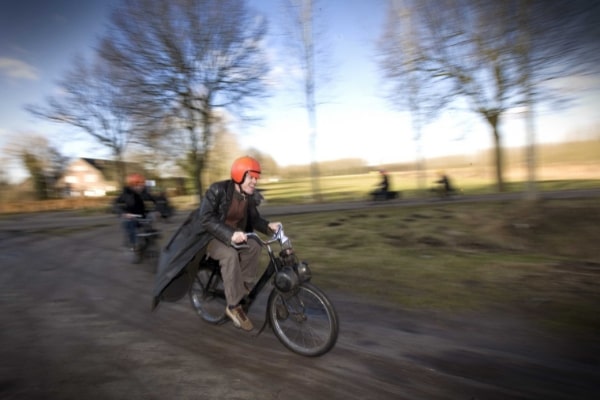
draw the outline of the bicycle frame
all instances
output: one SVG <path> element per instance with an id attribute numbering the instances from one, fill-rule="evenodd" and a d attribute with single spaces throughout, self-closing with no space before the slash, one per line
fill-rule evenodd
<path id="1" fill-rule="evenodd" d="M 135 250 L 136 263 L 141 262 L 144 258 L 155 259 L 157 261 L 160 250 L 159 248 L 149 253 L 149 249 L 154 246 L 158 246 L 157 241 L 161 235 L 160 231 L 154 228 L 154 223 L 155 219 L 151 217 L 144 218 L 142 215 L 134 215 L 134 219 L 137 224 L 137 230 L 136 234 L 137 240 L 137 244 Z"/>

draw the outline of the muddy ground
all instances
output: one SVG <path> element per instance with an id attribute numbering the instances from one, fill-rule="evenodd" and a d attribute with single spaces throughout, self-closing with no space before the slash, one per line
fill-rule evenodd
<path id="1" fill-rule="evenodd" d="M 289 352 L 268 329 L 258 336 L 237 330 L 230 324 L 209 326 L 196 316 L 186 297 L 177 303 L 163 303 L 155 313 L 150 311 L 153 274 L 148 265 L 132 265 L 121 244 L 122 236 L 113 217 L 77 217 L 67 214 L 50 214 L 24 218 L 18 216 L 0 219 L 0 399 L 264 399 L 436 399 L 495 400 L 518 399 L 595 399 L 600 393 L 599 337 L 566 337 L 535 326 L 516 310 L 509 315 L 491 314 L 452 315 L 436 312 L 412 312 L 358 298 L 352 291 L 351 281 L 343 292 L 328 293 L 337 309 L 341 323 L 339 341 L 331 352 L 319 358 L 307 358 Z M 265 319 L 258 303 L 249 315 L 257 326 Z M 167 237 L 184 215 L 178 215 L 175 222 L 161 226 Z"/>

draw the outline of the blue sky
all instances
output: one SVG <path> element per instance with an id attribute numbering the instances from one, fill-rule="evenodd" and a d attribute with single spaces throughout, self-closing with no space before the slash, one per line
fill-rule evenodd
<path id="1" fill-rule="evenodd" d="M 326 73 L 329 82 L 319 86 L 317 117 L 318 139 L 318 160 L 331 160 L 348 157 L 365 159 L 372 165 L 410 160 L 415 158 L 415 146 L 407 116 L 392 109 L 383 95 L 379 71 L 375 61 L 375 41 L 381 32 L 386 8 L 386 0 L 324 0 L 318 16 L 327 55 Z M 65 141 L 63 133 L 73 129 L 65 125 L 48 123 L 30 116 L 22 107 L 26 104 L 42 104 L 46 96 L 57 93 L 56 81 L 64 74 L 74 54 L 90 54 L 96 39 L 102 34 L 107 16 L 117 0 L 0 0 L 0 149 L 11 137 L 29 133 L 44 134 L 68 156 L 107 157 L 106 151 L 92 140 Z M 293 66 L 282 49 L 281 32 L 283 19 L 280 0 L 251 0 L 249 4 L 258 11 L 266 14 L 270 21 L 269 49 L 278 81 L 277 91 L 256 110 L 264 119 L 259 125 L 234 127 L 242 147 L 255 147 L 272 155 L 280 165 L 303 164 L 310 162 L 307 116 L 301 91 L 294 91 Z M 425 129 L 423 147 L 426 156 L 431 157 L 446 154 L 467 153 L 484 149 L 491 145 L 491 134 L 477 116 L 447 114 Z M 579 107 L 560 114 L 549 113 L 537 124 L 545 141 L 561 140 L 568 131 L 600 124 L 597 109 L 600 102 L 600 82 L 596 78 L 569 82 L 571 88 L 594 88 L 579 96 Z M 520 145 L 524 143 L 523 124 L 516 115 L 506 122 L 504 132 L 506 145 Z"/>
<path id="2" fill-rule="evenodd" d="M 23 107 L 27 104 L 42 104 L 46 97 L 57 93 L 56 82 L 68 68 L 70 62 L 75 54 L 89 54 L 96 38 L 101 32 L 113 0 L 76 1 L 72 0 L 0 0 L 0 151 L 6 143 L 21 135 L 36 134 L 46 136 L 54 144 L 69 156 L 84 156 L 96 146 L 80 145 L 65 142 L 61 133 L 72 128 L 58 124 L 47 123 L 30 115 Z M 13 179 L 20 179 L 23 173 L 18 166 L 11 165 L 10 172 L 15 175 Z"/>
<path id="3" fill-rule="evenodd" d="M 35 123 L 22 108 L 24 103 L 38 101 L 56 90 L 55 82 L 68 67 L 70 61 L 75 54 L 89 52 L 96 36 L 101 32 L 109 6 L 115 0 L 89 1 L 57 0 L 25 0 L 13 1 L 1 0 L 0 5 L 0 97 L 1 101 L 0 116 L 2 133 L 17 130 L 28 130 L 31 125 Z"/>

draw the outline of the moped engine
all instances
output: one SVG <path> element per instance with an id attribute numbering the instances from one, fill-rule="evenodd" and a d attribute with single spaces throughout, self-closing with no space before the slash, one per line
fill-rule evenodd
<path id="1" fill-rule="evenodd" d="M 291 291 L 298 287 L 299 283 L 299 279 L 297 274 L 292 267 L 288 266 L 284 266 L 281 270 L 277 272 L 274 281 L 275 287 L 280 291 L 286 293 Z"/>
<path id="2" fill-rule="evenodd" d="M 292 291 L 297 288 L 300 283 L 308 281 L 311 279 L 311 271 L 306 262 L 300 262 L 292 266 L 286 265 L 279 271 L 276 274 L 274 282 L 276 288 L 280 291 L 286 293 Z"/>

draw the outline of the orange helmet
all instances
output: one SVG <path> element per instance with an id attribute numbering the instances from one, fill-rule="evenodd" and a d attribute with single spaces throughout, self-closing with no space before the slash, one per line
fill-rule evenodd
<path id="1" fill-rule="evenodd" d="M 145 180 L 144 176 L 138 173 L 134 173 L 127 176 L 127 185 L 130 186 L 144 185 L 145 184 Z"/>
<path id="2" fill-rule="evenodd" d="M 256 178 L 260 178 L 261 170 L 260 164 L 257 160 L 253 158 L 248 156 L 244 156 L 235 160 L 232 165 L 231 170 L 231 177 L 234 182 L 241 184 L 244 180 L 247 173 Z"/>

